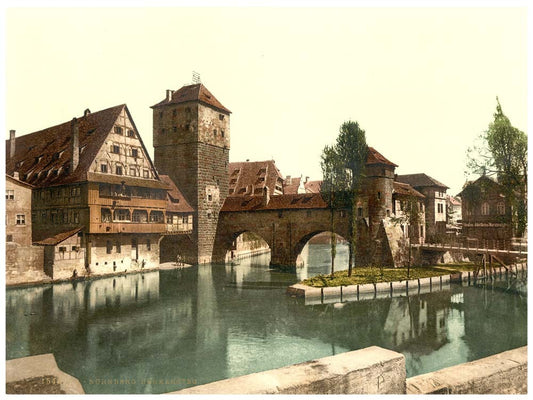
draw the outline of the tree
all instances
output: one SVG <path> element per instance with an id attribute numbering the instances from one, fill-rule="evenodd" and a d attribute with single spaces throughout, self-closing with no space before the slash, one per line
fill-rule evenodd
<path id="1" fill-rule="evenodd" d="M 321 190 L 327 200 L 333 215 L 334 209 L 348 204 L 350 219 L 349 242 L 349 256 L 348 275 L 351 277 L 357 238 L 357 218 L 355 210 L 357 198 L 360 194 L 368 152 L 366 141 L 365 131 L 360 128 L 358 122 L 346 121 L 341 125 L 335 146 L 326 146 L 322 154 L 322 166 L 324 183 Z"/>
<path id="2" fill-rule="evenodd" d="M 469 172 L 480 175 L 496 176 L 498 181 L 502 186 L 505 195 L 513 210 L 512 218 L 517 230 L 518 236 L 522 236 L 527 226 L 527 134 L 512 126 L 508 117 L 503 113 L 498 97 L 496 111 L 494 115 L 494 121 L 490 123 L 487 131 L 480 135 L 478 144 L 468 149 L 468 158 L 467 167 Z"/>

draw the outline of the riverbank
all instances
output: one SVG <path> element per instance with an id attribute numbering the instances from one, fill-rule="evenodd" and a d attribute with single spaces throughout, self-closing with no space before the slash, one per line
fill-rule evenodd
<path id="1" fill-rule="evenodd" d="M 106 274 L 92 274 L 77 276 L 76 278 L 64 279 L 53 279 L 43 274 L 37 276 L 36 279 L 31 279 L 24 281 L 16 281 L 6 282 L 6 288 L 22 288 L 50 284 L 65 283 L 69 282 L 73 283 L 93 280 L 111 277 L 121 276 L 151 272 L 162 270 L 167 270 L 188 268 L 192 266 L 191 264 L 178 264 L 174 262 L 169 262 L 165 263 L 162 263 L 155 267 L 149 267 L 141 269 L 130 270 L 130 271 L 113 272 Z"/>
<path id="2" fill-rule="evenodd" d="M 372 267 L 362 267 L 354 268 L 352 272 L 352 276 L 348 276 L 348 270 L 337 271 L 333 274 L 321 274 L 304 280 L 298 283 L 308 286 L 317 288 L 324 287 L 330 287 L 369 284 L 373 283 L 392 282 L 414 279 L 428 278 L 465 272 L 473 272 L 477 266 L 473 263 L 458 263 L 456 264 L 446 264 L 435 266 L 427 266 L 406 268 Z"/>

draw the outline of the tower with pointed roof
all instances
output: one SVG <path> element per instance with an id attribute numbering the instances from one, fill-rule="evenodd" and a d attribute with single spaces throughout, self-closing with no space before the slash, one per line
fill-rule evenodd
<path id="1" fill-rule="evenodd" d="M 219 212 L 228 193 L 228 172 L 230 141 L 230 111 L 219 102 L 202 83 L 184 86 L 177 91 L 167 90 L 165 98 L 153 106 L 153 129 L 154 163 L 157 170 L 161 173 L 170 176 L 194 210 L 192 244 L 179 246 L 181 255 L 185 261 L 192 263 L 209 263 L 211 259 Z M 170 245 L 166 247 L 168 251 L 176 250 L 177 242 L 176 246 Z"/>

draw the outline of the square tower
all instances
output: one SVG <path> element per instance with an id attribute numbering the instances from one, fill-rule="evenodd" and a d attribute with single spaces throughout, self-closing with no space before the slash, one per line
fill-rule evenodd
<path id="1" fill-rule="evenodd" d="M 153 130 L 154 164 L 159 173 L 169 175 L 194 210 L 192 240 L 193 248 L 176 249 L 186 262 L 202 264 L 211 262 L 212 252 L 218 221 L 218 215 L 228 193 L 228 172 L 230 141 L 230 112 L 201 84 L 186 85 L 177 91 L 167 90 L 165 99 L 153 106 Z"/>

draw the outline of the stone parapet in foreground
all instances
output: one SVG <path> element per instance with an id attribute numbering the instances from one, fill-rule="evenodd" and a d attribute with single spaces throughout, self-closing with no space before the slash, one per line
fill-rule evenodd
<path id="1" fill-rule="evenodd" d="M 407 379 L 407 394 L 527 394 L 527 346 L 525 346 L 481 359 L 421 375 Z"/>
<path id="2" fill-rule="evenodd" d="M 401 394 L 405 393 L 405 382 L 406 376 L 405 359 L 402 354 L 375 346 L 353 351 L 281 368 L 228 379 L 184 389 L 169 394 Z"/>

